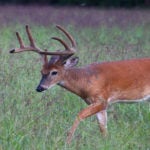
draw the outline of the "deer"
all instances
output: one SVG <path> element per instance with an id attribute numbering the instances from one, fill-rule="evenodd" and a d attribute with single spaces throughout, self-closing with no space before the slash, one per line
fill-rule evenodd
<path id="1" fill-rule="evenodd" d="M 10 53 L 14 53 L 27 52 L 31 51 L 39 54 L 41 58 L 42 62 L 42 68 L 41 73 L 42 77 L 39 84 L 36 89 L 37 92 L 42 92 L 49 89 L 55 85 L 57 85 L 75 94 L 80 97 L 86 102 L 88 106 L 79 112 L 74 122 L 67 135 L 66 143 L 70 144 L 71 143 L 74 133 L 78 126 L 80 122 L 89 117 L 93 115 L 96 115 L 98 122 L 100 131 L 103 137 L 107 137 L 108 133 L 107 128 L 107 110 L 110 105 L 114 103 L 121 102 L 127 103 L 134 102 L 150 101 L 150 58 L 135 58 L 124 60 L 97 62 L 95 62 L 82 67 L 75 66 L 78 64 L 79 58 L 73 55 L 77 52 L 77 45 L 75 40 L 69 32 L 65 30 L 62 26 L 56 24 L 56 28 L 61 32 L 68 38 L 70 45 L 62 39 L 58 37 L 53 37 L 51 38 L 59 42 L 60 42 L 64 49 L 60 49 L 53 52 L 46 49 L 42 49 L 36 46 L 35 41 L 32 36 L 31 31 L 28 25 L 26 25 L 26 30 L 27 34 L 30 44 L 29 46 L 25 46 L 21 37 L 17 31 L 16 34 L 20 47 L 10 50 Z M 49 55 L 52 57 L 48 60 Z"/>

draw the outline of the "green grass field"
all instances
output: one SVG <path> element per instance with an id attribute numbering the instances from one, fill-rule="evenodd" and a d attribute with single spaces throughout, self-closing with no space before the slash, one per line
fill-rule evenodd
<path id="1" fill-rule="evenodd" d="M 96 118 L 95 116 L 89 118 L 82 122 L 77 129 L 72 142 L 69 146 L 65 143 L 67 131 L 69 130 L 78 112 L 87 106 L 84 101 L 75 95 L 57 86 L 43 93 L 37 93 L 35 90 L 41 78 L 40 71 L 41 67 L 41 63 L 38 55 L 33 53 L 9 54 L 9 50 L 15 47 L 19 46 L 15 36 L 15 31 L 19 31 L 27 44 L 28 42 L 25 32 L 25 18 L 23 22 L 19 21 L 11 24 L 11 21 L 0 27 L 0 150 L 101 150 L 150 150 L 150 103 L 146 102 L 133 104 L 115 104 L 108 108 L 108 126 L 109 136 L 105 139 L 103 139 L 99 131 Z M 73 35 L 77 42 L 78 46 L 78 51 L 76 55 L 80 57 L 79 67 L 95 61 L 99 62 L 104 61 L 119 60 L 133 58 L 146 57 L 150 57 L 150 23 L 148 19 L 147 21 L 132 25 L 127 23 L 124 27 L 114 23 L 112 26 L 100 25 L 96 27 L 82 25 L 78 27 L 72 24 L 65 25 L 65 28 Z M 42 48 L 47 48 L 50 50 L 55 50 L 61 48 L 62 46 L 56 42 L 51 40 L 50 37 L 55 36 L 61 36 L 59 32 L 55 29 L 54 24 L 44 25 L 32 22 L 31 25 L 27 22 L 31 26 L 33 35 L 35 37 L 37 45 Z M 139 9 L 139 14 L 142 13 Z"/>

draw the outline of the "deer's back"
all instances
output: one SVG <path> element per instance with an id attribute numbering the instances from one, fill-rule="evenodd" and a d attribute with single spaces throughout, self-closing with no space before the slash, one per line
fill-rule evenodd
<path id="1" fill-rule="evenodd" d="M 97 96 L 97 97 L 101 97 L 104 99 L 132 99 L 137 99 L 145 96 L 150 94 L 150 61 L 149 57 L 144 59 L 139 59 L 120 61 L 113 62 L 95 63 L 88 65 L 85 70 L 91 75 L 89 80 L 91 81 L 88 84 L 88 95 Z"/>

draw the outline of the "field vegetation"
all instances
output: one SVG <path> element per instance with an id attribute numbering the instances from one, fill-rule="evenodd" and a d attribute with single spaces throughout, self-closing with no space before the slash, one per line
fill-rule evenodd
<path id="1" fill-rule="evenodd" d="M 15 31 L 19 31 L 25 42 L 28 44 L 24 26 L 29 23 L 38 46 L 44 49 L 46 48 L 53 51 L 63 47 L 58 43 L 51 40 L 51 36 L 59 36 L 64 38 L 55 28 L 55 24 L 59 24 L 63 26 L 73 35 L 77 42 L 78 47 L 78 51 L 76 55 L 80 57 L 79 67 L 95 61 L 99 62 L 106 61 L 145 57 L 150 57 L 150 10 L 132 10 L 120 9 L 116 10 L 112 9 L 106 10 L 102 10 L 95 8 L 63 7 L 30 6 L 26 7 L 20 6 L 4 6 L 0 8 L 0 150 L 101 150 L 150 150 L 150 103 L 146 102 L 134 104 L 113 104 L 108 110 L 108 128 L 109 134 L 108 138 L 103 139 L 100 133 L 95 116 L 88 118 L 80 124 L 74 136 L 73 142 L 68 146 L 65 142 L 67 132 L 70 128 L 78 112 L 86 106 L 85 102 L 75 95 L 57 86 L 43 93 L 37 93 L 35 89 L 40 80 L 40 76 L 41 63 L 37 54 L 31 53 L 14 54 L 14 55 L 9 54 L 9 50 L 15 47 L 19 46 L 15 36 Z"/>

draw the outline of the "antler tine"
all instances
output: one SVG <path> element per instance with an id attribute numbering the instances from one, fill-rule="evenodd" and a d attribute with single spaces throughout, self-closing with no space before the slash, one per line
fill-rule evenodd
<path id="1" fill-rule="evenodd" d="M 70 49 L 68 45 L 61 39 L 57 37 L 52 37 L 52 39 L 59 41 L 65 48 L 65 49 L 70 51 Z"/>
<path id="2" fill-rule="evenodd" d="M 20 48 L 24 48 L 25 47 L 21 37 L 20 36 L 18 32 L 16 32 L 16 35 L 20 45 Z"/>
<path id="3" fill-rule="evenodd" d="M 30 29 L 28 25 L 26 25 L 26 31 L 30 42 L 30 46 L 35 47 L 36 47 L 35 44 L 34 40 L 31 33 Z"/>
<path id="4" fill-rule="evenodd" d="M 62 27 L 60 25 L 56 25 L 56 27 L 64 33 L 68 38 L 71 42 L 73 48 L 76 48 L 76 43 L 72 36 Z"/>
<path id="5" fill-rule="evenodd" d="M 16 35 L 20 45 L 20 48 L 17 48 L 10 50 L 10 53 L 17 53 L 27 51 L 32 51 L 40 54 L 42 51 L 40 48 L 36 47 L 35 42 L 34 44 L 34 40 L 31 34 L 31 32 L 28 25 L 26 25 L 26 31 L 30 42 L 30 46 L 25 46 L 21 37 L 19 33 L 17 32 L 16 31 Z"/>

